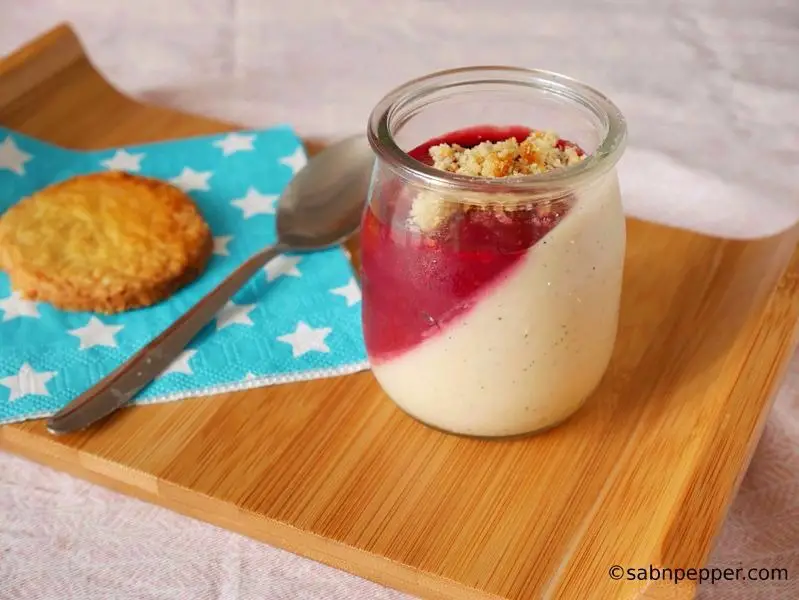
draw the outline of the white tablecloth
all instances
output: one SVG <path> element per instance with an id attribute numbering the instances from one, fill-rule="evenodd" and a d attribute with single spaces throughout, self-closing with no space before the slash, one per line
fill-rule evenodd
<path id="1" fill-rule="evenodd" d="M 620 169 L 628 214 L 734 236 L 764 235 L 793 224 L 799 214 L 799 65 L 799 4 L 794 0 L 665 0 L 647 3 L 628 0 L 493 3 L 476 0 L 406 0 L 381 6 L 373 0 L 134 0 L 0 0 L 0 50 L 4 53 L 60 21 L 72 20 L 97 65 L 121 88 L 145 99 L 256 126 L 289 121 L 305 136 L 328 138 L 363 129 L 369 109 L 388 88 L 435 69 L 474 64 L 516 64 L 565 72 L 600 87 L 619 104 L 630 121 L 630 146 Z M 375 600 L 406 597 L 333 569 L 155 507 L 110 492 L 0 452 L 0 600 L 37 599 L 274 599 Z M 799 596 L 799 362 L 797 355 L 711 559 L 716 566 L 787 567 L 791 582 L 721 583 L 701 589 L 703 600 L 776 600 Z"/>

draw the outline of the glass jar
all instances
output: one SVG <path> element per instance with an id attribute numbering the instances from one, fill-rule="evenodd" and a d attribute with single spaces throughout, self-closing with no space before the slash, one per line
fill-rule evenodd
<path id="1" fill-rule="evenodd" d="M 367 135 L 377 156 L 361 232 L 364 339 L 374 375 L 385 392 L 404 411 L 429 426 L 457 434 L 493 437 L 526 434 L 554 426 L 574 413 L 597 386 L 607 368 L 616 339 L 625 246 L 625 224 L 615 166 L 625 148 L 626 124 L 618 108 L 601 93 L 568 77 L 544 71 L 499 67 L 474 67 L 435 73 L 398 87 L 379 102 L 370 117 Z M 428 148 L 443 141 L 469 147 L 483 140 L 495 142 L 526 135 L 532 129 L 558 132 L 559 144 L 576 145 L 583 161 L 537 175 L 490 178 L 449 172 L 433 167 Z"/>

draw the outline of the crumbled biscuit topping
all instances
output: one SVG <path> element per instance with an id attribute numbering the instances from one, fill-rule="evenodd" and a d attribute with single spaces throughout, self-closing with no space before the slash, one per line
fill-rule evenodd
<path id="1" fill-rule="evenodd" d="M 497 142 L 483 142 L 471 148 L 464 148 L 456 144 L 441 144 L 430 148 L 429 152 L 435 168 L 459 174 L 494 178 L 518 175 L 534 175 L 578 163 L 583 159 L 574 146 L 563 144 L 558 136 L 551 132 L 534 131 L 523 141 L 519 143 L 515 137 Z"/>
<path id="2" fill-rule="evenodd" d="M 447 201 L 434 192 L 425 190 L 420 192 L 412 202 L 410 212 L 410 222 L 421 230 L 425 232 L 434 230 L 446 221 L 452 215 L 459 210 L 459 206 L 457 202 L 453 201 Z"/>
<path id="3" fill-rule="evenodd" d="M 471 148 L 464 148 L 456 144 L 441 144 L 431 147 L 429 151 L 434 167 L 449 172 L 463 175 L 492 178 L 535 175 L 581 162 L 586 157 L 575 146 L 562 142 L 559 136 L 551 132 L 534 131 L 520 143 L 515 137 L 496 142 L 483 142 Z M 429 231 L 439 226 L 458 210 L 470 210 L 470 205 L 449 201 L 434 193 L 426 191 L 421 193 L 414 199 L 410 213 L 411 220 L 423 231 Z M 492 202 L 502 201 L 498 198 L 491 198 Z"/>

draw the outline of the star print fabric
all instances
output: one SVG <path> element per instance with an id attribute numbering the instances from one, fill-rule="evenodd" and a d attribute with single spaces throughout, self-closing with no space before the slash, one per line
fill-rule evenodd
<path id="1" fill-rule="evenodd" d="M 7 274 L 0 272 L 0 424 L 51 415 L 114 369 L 160 333 L 255 251 L 275 242 L 275 211 L 278 195 L 307 160 L 302 144 L 290 126 L 87 152 L 67 150 L 0 127 L 0 214 L 24 197 L 49 184 L 77 175 L 114 169 L 170 181 L 192 195 L 214 234 L 214 253 L 205 274 L 166 301 L 147 308 L 114 315 L 62 312 L 46 304 L 27 301 L 11 288 Z M 302 380 L 342 375 L 368 368 L 360 321 L 360 291 L 351 266 L 341 247 L 311 254 L 280 256 L 253 277 L 196 337 L 173 363 L 134 399 L 133 404 L 153 403 Z"/>

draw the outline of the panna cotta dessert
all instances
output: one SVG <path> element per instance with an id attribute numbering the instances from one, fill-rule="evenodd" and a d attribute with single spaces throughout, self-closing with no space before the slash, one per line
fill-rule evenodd
<path id="1" fill-rule="evenodd" d="M 593 155 L 580 144 L 553 131 L 518 125 L 506 126 L 480 125 L 465 127 L 437 135 L 408 149 L 399 166 L 381 161 L 380 150 L 361 232 L 364 338 L 373 373 L 383 390 L 402 410 L 426 424 L 452 433 L 492 437 L 517 435 L 542 430 L 564 421 L 584 403 L 603 377 L 613 352 L 617 330 L 625 246 L 625 225 L 617 177 L 613 168 L 589 170 Z M 566 177 L 571 171 L 579 173 L 573 183 Z"/>

